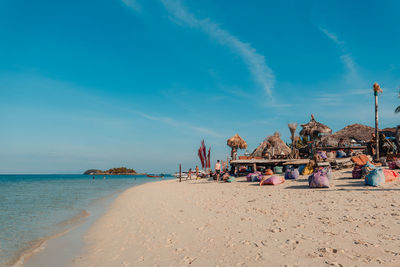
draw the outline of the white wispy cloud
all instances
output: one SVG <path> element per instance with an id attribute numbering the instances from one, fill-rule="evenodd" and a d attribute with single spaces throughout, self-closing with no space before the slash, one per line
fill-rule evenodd
<path id="1" fill-rule="evenodd" d="M 323 33 L 338 46 L 341 52 L 341 54 L 340 58 L 348 72 L 347 79 L 353 83 L 353 84 L 362 82 L 359 76 L 355 62 L 351 54 L 347 51 L 345 46 L 345 42 L 339 39 L 339 38 L 335 33 L 331 32 L 325 28 L 321 27 L 319 27 L 320 31 Z"/>
<path id="2" fill-rule="evenodd" d="M 320 29 L 325 35 L 339 46 L 340 46 L 341 49 L 344 50 L 344 42 L 340 40 L 339 39 L 337 35 L 327 30 L 326 28 L 320 27 Z"/>
<path id="3" fill-rule="evenodd" d="M 8 73 L 5 75 L 0 75 L 0 85 L 7 85 L 8 90 L 15 91 L 20 90 L 28 85 L 35 92 L 51 97 L 50 94 L 57 87 L 57 95 L 63 95 L 65 99 L 72 96 L 79 99 L 83 102 L 91 103 L 111 109 L 121 111 L 127 114 L 131 114 L 135 116 L 139 116 L 147 120 L 161 123 L 169 126 L 187 131 L 187 130 L 194 134 L 210 136 L 218 138 L 225 137 L 221 134 L 212 129 L 204 127 L 201 125 L 195 125 L 179 119 L 166 116 L 162 116 L 146 113 L 142 111 L 138 108 L 134 109 L 122 104 L 116 100 L 105 98 L 89 92 L 88 88 L 78 86 L 72 83 L 56 80 L 42 76 L 30 75 L 23 75 Z M 96 120 L 115 126 L 122 125 L 127 123 L 126 119 L 122 119 L 103 115 Z M 82 120 L 94 121 L 94 119 L 90 117 L 86 117 L 80 114 L 79 119 Z M 68 118 L 67 115 L 63 114 L 64 118 Z M 71 117 L 76 115 L 71 113 Z"/>
<path id="4" fill-rule="evenodd" d="M 140 12 L 141 10 L 141 6 L 138 2 L 137 0 L 121 0 L 125 5 L 131 8 L 137 12 Z"/>
<path id="5" fill-rule="evenodd" d="M 200 29 L 220 43 L 227 46 L 237 53 L 240 56 L 247 66 L 252 76 L 254 81 L 258 83 L 263 88 L 267 95 L 272 96 L 272 92 L 275 82 L 275 76 L 273 72 L 266 63 L 264 56 L 260 54 L 252 47 L 250 43 L 245 43 L 235 36 L 223 29 L 209 18 L 203 19 L 198 18 L 184 7 L 180 1 L 170 0 L 160 0 L 171 16 L 171 20 L 186 24 L 187 26 Z"/>
<path id="6" fill-rule="evenodd" d="M 224 137 L 224 136 L 217 132 L 213 130 L 208 128 L 190 124 L 186 122 L 174 119 L 170 117 L 161 116 L 157 116 L 149 114 L 139 111 L 131 109 L 124 109 L 125 111 L 136 114 L 146 119 L 153 121 L 161 122 L 161 123 L 177 128 L 188 129 L 194 132 L 194 133 L 208 135 L 213 137 L 220 138 Z"/>

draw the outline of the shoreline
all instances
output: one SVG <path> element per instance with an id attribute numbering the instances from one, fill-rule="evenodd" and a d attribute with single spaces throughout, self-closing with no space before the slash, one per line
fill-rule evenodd
<path id="1" fill-rule="evenodd" d="M 76 215 L 61 222 L 57 225 L 63 225 L 67 226 L 67 228 L 51 235 L 49 235 L 33 241 L 31 246 L 19 252 L 15 257 L 15 258 L 7 262 L 5 266 L 13 266 L 17 267 L 22 266 L 30 266 L 30 259 L 36 256 L 48 248 L 48 243 L 56 239 L 64 236 L 75 229 L 80 227 L 87 222 L 88 219 L 93 215 L 90 211 L 82 210 L 80 214 Z M 102 201 L 102 199 L 113 198 L 110 196 L 105 196 L 98 199 L 93 202 Z M 115 192 L 110 195 L 118 194 L 118 192 Z M 117 196 L 113 196 L 114 200 Z"/>
<path id="2" fill-rule="evenodd" d="M 15 258 L 8 262 L 5 266 L 24 266 L 29 267 L 38 266 L 42 266 L 47 263 L 50 258 L 61 258 L 65 260 L 61 265 L 58 261 L 56 266 L 69 266 L 73 264 L 73 259 L 82 251 L 80 251 L 84 246 L 83 237 L 90 227 L 94 223 L 107 212 L 110 206 L 119 195 L 132 188 L 154 181 L 150 180 L 141 184 L 130 186 L 99 198 L 92 201 L 87 210 L 82 210 L 81 213 L 71 218 L 66 219 L 58 224 L 62 226 L 66 225 L 68 229 L 65 229 L 52 235 L 47 236 L 33 242 L 33 245 L 21 251 Z M 53 247 L 59 247 L 62 246 L 68 250 L 74 249 L 75 251 L 66 256 L 62 251 L 58 251 Z M 75 249 L 80 246 L 79 250 Z M 52 254 L 57 255 L 57 256 L 50 255 Z"/>
<path id="3" fill-rule="evenodd" d="M 256 183 L 246 182 L 244 176 L 233 183 L 218 183 L 205 180 L 190 180 L 179 183 L 175 180 L 159 181 L 159 183 L 149 183 L 128 189 L 117 197 L 103 216 L 96 221 L 85 235 L 85 248 L 75 260 L 73 266 L 147 266 L 151 265 L 174 266 L 192 265 L 197 266 L 211 265 L 228 266 L 281 265 L 357 265 L 378 264 L 395 265 L 400 263 L 398 248 L 400 244 L 400 216 L 398 212 L 400 205 L 396 192 L 400 190 L 400 182 L 387 183 L 382 187 L 375 188 L 364 186 L 364 180 L 351 179 L 351 169 L 334 172 L 332 187 L 324 189 L 309 189 L 305 175 L 298 180 L 287 180 L 284 184 L 277 186 L 260 186 Z"/>

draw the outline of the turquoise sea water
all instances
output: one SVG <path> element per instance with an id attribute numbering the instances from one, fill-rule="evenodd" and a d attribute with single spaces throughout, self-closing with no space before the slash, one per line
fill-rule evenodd
<path id="1" fill-rule="evenodd" d="M 18 258 L 21 253 L 35 245 L 42 239 L 65 231 L 75 223 L 87 216 L 91 205 L 97 200 L 130 187 L 159 179 L 151 178 L 144 176 L 97 176 L 93 180 L 93 176 L 81 175 L 0 175 L 0 266 L 6 265 Z"/>

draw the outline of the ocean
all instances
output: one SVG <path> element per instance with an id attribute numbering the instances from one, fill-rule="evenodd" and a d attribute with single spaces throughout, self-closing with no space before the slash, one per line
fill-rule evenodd
<path id="1" fill-rule="evenodd" d="M 25 252 L 36 246 L 45 239 L 63 232 L 80 222 L 84 221 L 86 217 L 90 216 L 90 209 L 97 201 L 122 191 L 130 187 L 161 179 L 157 178 L 149 178 L 145 176 L 111 176 L 97 175 L 94 180 L 91 175 L 0 175 L 0 266 L 6 266 L 15 261 Z"/>

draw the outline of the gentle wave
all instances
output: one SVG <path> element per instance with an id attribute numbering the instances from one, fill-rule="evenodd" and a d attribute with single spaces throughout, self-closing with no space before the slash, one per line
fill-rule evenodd
<path id="1" fill-rule="evenodd" d="M 77 175 L 0 175 L 0 244 L 0 266 L 21 266 L 26 259 L 45 248 L 46 241 L 63 234 L 82 222 L 90 215 L 88 209 L 95 201 L 126 189 L 133 186 L 156 180 L 142 176 L 106 176 L 93 180 L 91 176 Z"/>

